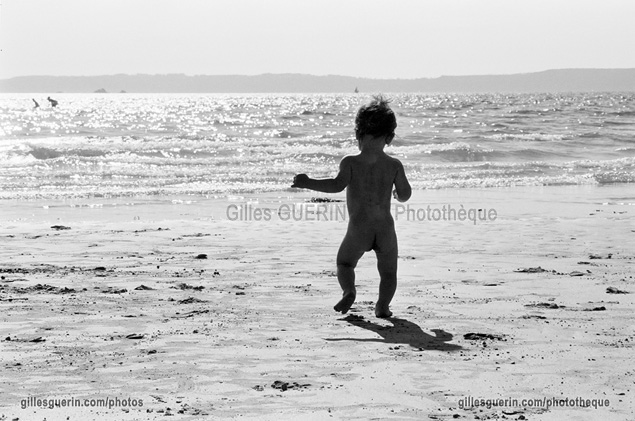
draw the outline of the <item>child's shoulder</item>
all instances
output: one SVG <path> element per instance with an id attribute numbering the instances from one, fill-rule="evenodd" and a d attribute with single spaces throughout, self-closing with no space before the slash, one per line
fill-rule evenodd
<path id="1" fill-rule="evenodd" d="M 401 161 L 397 158 L 394 157 L 387 154 L 385 154 L 385 159 L 392 164 L 398 166 L 402 166 L 402 165 Z"/>
<path id="2" fill-rule="evenodd" d="M 350 164 L 357 162 L 364 162 L 368 160 L 368 158 L 366 158 L 360 153 L 356 154 L 351 154 L 347 155 L 342 158 L 341 163 L 345 163 Z M 383 153 L 383 154 L 379 155 L 379 160 L 388 162 L 394 164 L 401 165 L 401 161 L 398 159 L 387 154 Z M 375 159 L 372 160 L 375 161 Z"/>
<path id="3" fill-rule="evenodd" d="M 349 165 L 359 160 L 359 158 L 360 154 L 351 154 L 344 156 L 340 162 L 342 163 L 340 164 L 347 164 Z"/>

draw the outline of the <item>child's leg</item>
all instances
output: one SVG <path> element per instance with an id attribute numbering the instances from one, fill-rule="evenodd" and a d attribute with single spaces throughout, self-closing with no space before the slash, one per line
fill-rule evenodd
<path id="1" fill-rule="evenodd" d="M 377 262 L 377 266 L 380 277 L 379 296 L 375 308 L 376 317 L 384 318 L 392 316 L 392 312 L 388 309 L 396 291 L 397 283 L 397 270 L 398 250 L 396 236 L 393 232 L 392 238 L 387 239 L 386 247 L 376 250 Z"/>
<path id="2" fill-rule="evenodd" d="M 338 280 L 343 292 L 343 297 L 334 307 L 335 310 L 343 314 L 347 313 L 353 304 L 356 298 L 355 275 L 354 270 L 359 260 L 365 251 L 359 249 L 359 244 L 352 236 L 347 233 L 339 249 L 337 257 L 337 274 Z"/>

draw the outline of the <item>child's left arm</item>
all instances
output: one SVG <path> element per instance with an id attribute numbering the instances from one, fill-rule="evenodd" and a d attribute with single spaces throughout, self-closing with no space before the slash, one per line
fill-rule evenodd
<path id="1" fill-rule="evenodd" d="M 295 176 L 291 187 L 300 188 L 304 188 L 326 193 L 335 193 L 343 191 L 349 184 L 351 176 L 351 166 L 349 160 L 345 157 L 340 164 L 340 170 L 337 176 L 331 179 L 313 179 L 304 174 L 299 174 Z"/>

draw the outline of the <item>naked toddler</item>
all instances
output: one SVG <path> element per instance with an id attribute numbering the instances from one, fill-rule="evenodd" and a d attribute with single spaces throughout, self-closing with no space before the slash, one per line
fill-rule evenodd
<path id="1" fill-rule="evenodd" d="M 354 269 L 364 253 L 371 250 L 375 250 L 380 278 L 379 295 L 375 308 L 376 317 L 386 318 L 392 315 L 389 306 L 396 290 L 398 247 L 393 218 L 390 212 L 391 195 L 401 202 L 407 201 L 411 195 L 411 187 L 406 177 L 402 163 L 384 152 L 384 147 L 392 142 L 397 124 L 395 116 L 387 100 L 377 95 L 370 103 L 360 108 L 355 119 L 355 133 L 360 153 L 344 157 L 341 162 L 338 175 L 332 179 L 313 179 L 304 174 L 295 175 L 292 187 L 304 188 L 327 193 L 337 193 L 347 188 L 347 207 L 349 215 L 348 229 L 337 254 L 337 277 L 343 292 L 343 298 L 333 307 L 338 312 L 347 313 L 356 299 L 355 274 Z"/>

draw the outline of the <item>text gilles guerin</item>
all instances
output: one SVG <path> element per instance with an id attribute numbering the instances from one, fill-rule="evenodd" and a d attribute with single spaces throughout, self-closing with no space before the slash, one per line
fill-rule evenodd
<path id="1" fill-rule="evenodd" d="M 348 217 L 346 206 L 341 203 L 316 203 L 282 204 L 276 208 L 261 207 L 249 203 L 245 204 L 229 204 L 226 209 L 226 218 L 231 221 L 271 221 L 275 219 L 282 221 L 346 221 Z M 418 222 L 432 222 L 449 221 L 470 222 L 475 225 L 479 222 L 495 221 L 498 216 L 497 211 L 492 208 L 466 208 L 462 205 L 455 207 L 449 204 L 436 207 L 429 205 L 425 207 L 417 207 L 400 204 L 392 204 L 391 212 L 395 220 L 402 220 Z"/>

